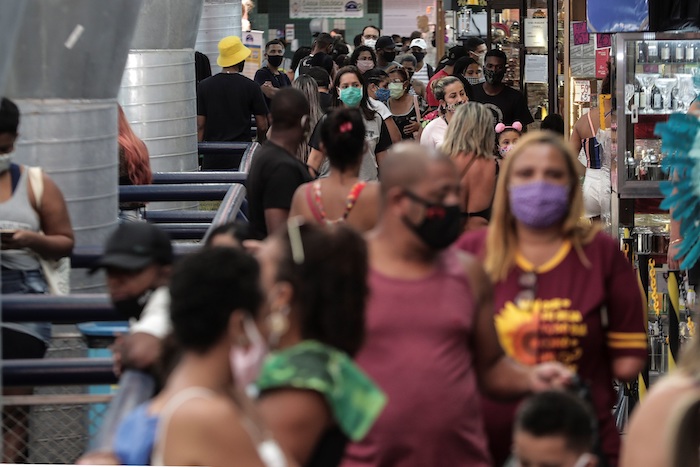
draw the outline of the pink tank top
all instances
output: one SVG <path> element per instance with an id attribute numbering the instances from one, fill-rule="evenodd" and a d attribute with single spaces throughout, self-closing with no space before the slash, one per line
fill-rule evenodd
<path id="1" fill-rule="evenodd" d="M 483 429 L 473 356 L 473 335 L 476 309 L 471 287 L 462 265 L 454 251 L 443 252 L 435 271 L 425 279 L 405 280 L 390 278 L 372 270 L 369 277 L 371 293 L 366 314 L 366 341 L 356 361 L 388 395 L 388 404 L 364 440 L 348 445 L 343 467 L 369 466 L 420 467 L 442 465 L 480 467 L 491 466 Z"/>

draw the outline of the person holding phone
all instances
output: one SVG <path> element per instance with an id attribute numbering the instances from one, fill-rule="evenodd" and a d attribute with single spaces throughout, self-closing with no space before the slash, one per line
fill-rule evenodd
<path id="1" fill-rule="evenodd" d="M 20 111 L 14 102 L 3 97 L 0 106 L 0 254 L 2 294 L 45 294 L 50 292 L 42 267 L 41 260 L 56 260 L 71 254 L 74 243 L 73 232 L 63 195 L 54 182 L 44 173 L 38 169 L 13 163 L 14 146 L 18 136 Z M 42 358 L 48 346 L 51 335 L 51 323 L 12 323 L 2 322 L 2 359 Z M 3 417 L 8 416 L 15 420 L 14 427 L 3 432 L 3 463 L 16 463 L 23 459 L 28 437 L 28 408 L 23 405 L 3 408 Z M 25 395 L 33 392 L 31 388 L 3 388 L 3 395 Z"/>

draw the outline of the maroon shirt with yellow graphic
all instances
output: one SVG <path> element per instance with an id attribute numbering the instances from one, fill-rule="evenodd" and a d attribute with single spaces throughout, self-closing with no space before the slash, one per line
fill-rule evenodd
<path id="1" fill-rule="evenodd" d="M 647 339 L 641 290 L 634 270 L 620 251 L 616 242 L 605 234 L 600 233 L 582 249 L 591 266 L 585 266 L 569 241 L 565 242 L 555 256 L 537 269 L 520 255 L 516 256 L 516 263 L 505 280 L 495 284 L 495 324 L 501 344 L 507 354 L 521 363 L 529 365 L 554 360 L 564 363 L 590 385 L 593 400 L 599 421 L 599 429 L 604 451 L 611 465 L 617 465 L 620 442 L 611 411 L 615 403 L 611 363 L 616 357 L 631 356 L 647 358 Z M 483 397 L 482 410 L 495 465 L 502 465 L 510 452 L 512 423 L 518 403 L 501 403 Z M 483 257 L 485 245 L 486 230 L 464 234 L 455 245 L 459 248 Z M 533 272 L 537 275 L 533 287 L 524 286 L 523 275 Z M 522 292 L 529 287 L 530 293 Z"/>

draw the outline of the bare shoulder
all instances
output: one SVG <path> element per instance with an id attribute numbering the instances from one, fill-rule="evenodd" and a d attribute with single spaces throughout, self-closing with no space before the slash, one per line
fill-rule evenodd
<path id="1" fill-rule="evenodd" d="M 368 181 L 365 186 L 360 195 L 358 201 L 361 199 L 374 202 L 375 201 L 379 201 L 380 183 L 376 181 Z"/>
<path id="2" fill-rule="evenodd" d="M 186 423 L 192 426 L 199 426 L 204 427 L 214 425 L 212 424 L 227 423 L 239 419 L 239 411 L 230 398 L 216 395 L 211 397 L 198 397 L 190 399 L 181 405 L 173 415 L 171 422 L 175 424 L 182 423 Z"/>
<path id="3" fill-rule="evenodd" d="M 307 182 L 297 187 L 293 196 L 290 211 L 290 217 L 300 215 L 308 219 L 307 212 L 308 214 L 308 205 L 305 198 L 307 189 L 310 182 Z"/>
<path id="4" fill-rule="evenodd" d="M 283 418 L 288 422 L 300 424 L 306 424 L 312 421 L 323 420 L 330 416 L 329 409 L 323 396 L 316 391 L 288 388 L 265 392 L 260 396 L 258 403 L 259 407 L 263 416 L 266 420 Z"/>
<path id="5" fill-rule="evenodd" d="M 668 453 L 667 449 L 669 445 L 667 440 L 659 440 L 659 433 L 669 434 L 670 425 L 677 410 L 687 398 L 698 390 L 691 379 L 679 373 L 676 373 L 663 379 L 654 385 L 648 395 L 634 412 L 631 417 L 621 455 L 620 467 L 631 467 L 641 465 L 652 467 L 666 467 L 668 463 Z"/>

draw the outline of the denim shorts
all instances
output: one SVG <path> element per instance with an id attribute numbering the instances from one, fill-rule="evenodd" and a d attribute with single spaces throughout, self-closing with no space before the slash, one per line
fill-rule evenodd
<path id="1" fill-rule="evenodd" d="M 3 358 L 37 358 L 39 343 L 35 345 L 28 345 L 26 354 L 16 346 L 9 348 L 4 345 L 14 339 L 27 339 L 28 344 L 35 340 L 41 341 L 46 349 L 49 345 L 51 337 L 51 322 L 23 322 L 21 323 L 2 323 L 3 333 Z M 0 277 L 2 284 L 2 294 L 48 294 L 48 286 L 42 272 L 38 270 L 12 270 L 3 268 L 0 272 Z"/>

